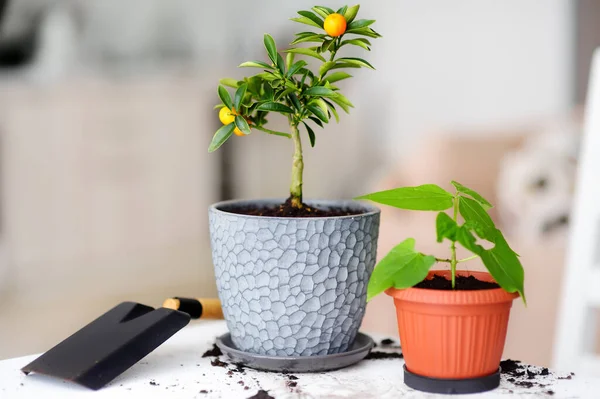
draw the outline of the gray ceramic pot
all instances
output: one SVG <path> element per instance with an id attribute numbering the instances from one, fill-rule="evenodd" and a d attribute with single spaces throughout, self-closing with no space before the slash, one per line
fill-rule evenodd
<path id="1" fill-rule="evenodd" d="M 309 205 L 325 209 L 332 206 L 356 209 L 362 213 L 352 216 L 317 218 L 287 218 L 238 215 L 234 210 L 242 205 L 275 206 L 281 204 L 283 200 L 260 200 L 256 201 L 228 201 L 215 204 L 209 208 L 209 217 L 212 252 L 218 290 L 225 318 L 234 343 L 238 349 L 256 354 L 278 356 L 307 356 L 345 352 L 354 340 L 365 312 L 367 284 L 375 264 L 380 212 L 376 207 L 354 201 L 307 201 Z"/>

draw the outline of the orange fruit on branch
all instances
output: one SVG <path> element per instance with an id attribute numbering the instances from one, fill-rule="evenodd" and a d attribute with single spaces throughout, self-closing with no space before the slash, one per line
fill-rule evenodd
<path id="1" fill-rule="evenodd" d="M 235 120 L 235 116 L 239 114 L 237 113 L 234 108 L 232 112 L 228 107 L 222 107 L 219 112 L 219 118 L 221 122 L 225 125 L 229 125 L 229 124 L 234 122 Z M 235 135 L 240 136 L 245 136 L 245 134 L 237 127 L 235 127 L 234 132 Z"/>
<path id="2" fill-rule="evenodd" d="M 345 17 L 343 15 L 336 13 L 332 13 L 325 18 L 324 25 L 324 29 L 328 35 L 332 37 L 336 37 L 340 36 L 344 34 L 346 30 L 347 24 Z"/>

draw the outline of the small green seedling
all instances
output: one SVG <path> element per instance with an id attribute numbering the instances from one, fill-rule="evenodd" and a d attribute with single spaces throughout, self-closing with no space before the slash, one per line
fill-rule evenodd
<path id="1" fill-rule="evenodd" d="M 369 200 L 401 209 L 425 211 L 439 211 L 436 220 L 437 241 L 441 242 L 445 239 L 450 241 L 450 259 L 441 259 L 415 251 L 415 239 L 409 238 L 396 246 L 378 263 L 369 282 L 367 296 L 369 300 L 391 287 L 399 289 L 409 288 L 421 282 L 426 278 L 431 267 L 438 262 L 450 264 L 452 285 L 454 289 L 457 264 L 479 257 L 497 283 L 506 291 L 510 293 L 518 292 L 525 304 L 524 281 L 524 271 L 517 253 L 512 250 L 500 230 L 496 227 L 487 211 L 493 206 L 478 193 L 457 182 L 451 181 L 457 192 L 453 194 L 436 185 L 430 184 L 413 187 L 405 187 L 368 194 L 357 198 Z M 463 259 L 456 259 L 456 243 L 472 252 L 473 256 Z M 489 249 L 484 248 L 477 239 L 484 240 L 494 245 Z M 459 224 L 459 214 L 463 223 Z M 445 213 L 450 209 L 452 214 Z"/>

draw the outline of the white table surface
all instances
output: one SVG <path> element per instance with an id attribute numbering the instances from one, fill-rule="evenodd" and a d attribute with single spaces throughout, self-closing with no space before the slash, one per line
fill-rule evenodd
<path id="1" fill-rule="evenodd" d="M 246 369 L 244 374 L 235 372 L 228 376 L 228 370 L 234 368 L 213 367 L 210 363 L 213 358 L 201 358 L 202 354 L 213 345 L 216 337 L 227 331 L 224 321 L 201 321 L 193 322 L 100 391 L 92 391 L 74 384 L 35 374 L 26 376 L 19 370 L 39 355 L 34 355 L 0 361 L 0 399 L 23 398 L 58 398 L 62 399 L 79 398 L 110 399 L 127 398 L 248 398 L 263 389 L 276 399 L 291 398 L 449 398 L 442 395 L 430 395 L 412 390 L 403 384 L 403 361 L 399 359 L 364 360 L 346 369 L 323 373 L 307 374 L 295 373 L 297 386 L 292 388 L 287 385 L 288 377 L 279 373 L 270 373 Z M 586 379 L 575 375 L 571 380 L 559 379 L 560 374 L 552 374 L 545 377 L 537 377 L 535 381 L 544 383 L 544 387 L 523 388 L 515 385 L 502 376 L 501 386 L 494 391 L 472 395 L 452 396 L 453 398 L 486 399 L 513 396 L 525 398 L 600 398 L 600 379 Z M 376 342 L 385 337 L 372 335 Z M 221 360 L 228 362 L 227 356 L 221 356 Z M 555 393 L 551 396 L 545 393 L 550 390 Z M 385 350 L 379 347 L 375 350 Z"/>

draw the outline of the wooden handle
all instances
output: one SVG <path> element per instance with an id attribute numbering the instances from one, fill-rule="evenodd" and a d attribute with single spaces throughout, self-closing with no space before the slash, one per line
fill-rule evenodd
<path id="1" fill-rule="evenodd" d="M 162 307 L 181 311 L 189 314 L 192 319 L 223 319 L 223 314 L 220 301 L 216 298 L 191 298 L 173 297 L 165 300 Z"/>

